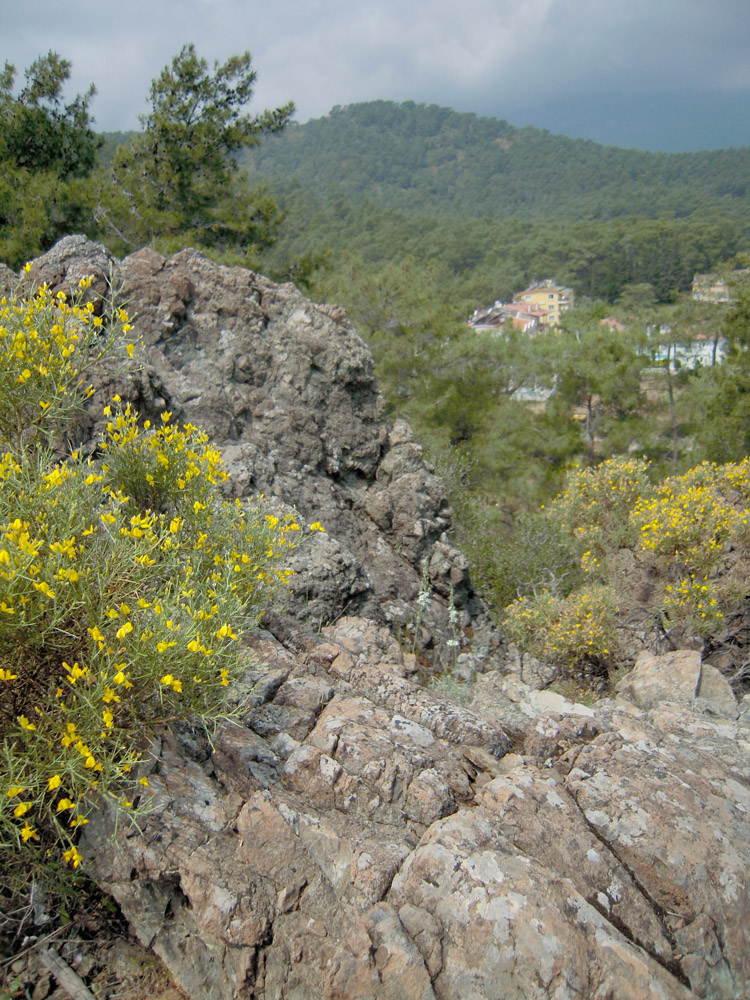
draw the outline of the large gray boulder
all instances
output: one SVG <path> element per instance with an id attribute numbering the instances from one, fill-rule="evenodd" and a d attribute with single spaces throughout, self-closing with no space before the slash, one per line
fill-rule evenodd
<path id="1" fill-rule="evenodd" d="M 260 493 L 296 507 L 307 522 L 321 521 L 326 529 L 294 564 L 290 611 L 319 627 L 347 612 L 387 621 L 405 638 L 416 617 L 416 599 L 426 570 L 431 596 L 416 646 L 431 648 L 430 659 L 440 661 L 449 635 L 445 604 L 451 593 L 467 624 L 479 611 L 465 559 L 448 541 L 451 513 L 442 483 L 434 476 L 408 426 L 400 421 L 388 429 L 371 353 L 339 307 L 315 305 L 290 284 L 279 285 L 245 268 L 220 266 L 191 249 L 166 258 L 147 248 L 117 262 L 101 245 L 77 236 L 66 238 L 34 262 L 27 281 L 46 282 L 55 290 L 74 292 L 82 276 L 95 276 L 89 295 L 97 301 L 112 287 L 118 303 L 126 307 L 144 346 L 141 370 L 101 377 L 78 432 L 92 447 L 105 422 L 100 413 L 115 392 L 151 419 L 168 409 L 179 420 L 201 426 L 221 450 L 232 479 L 233 495 L 250 498 Z"/>

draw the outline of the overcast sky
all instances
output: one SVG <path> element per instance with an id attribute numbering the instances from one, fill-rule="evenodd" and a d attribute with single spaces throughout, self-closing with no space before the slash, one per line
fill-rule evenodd
<path id="1" fill-rule="evenodd" d="M 73 62 L 71 95 L 95 82 L 98 93 L 92 108 L 98 130 L 136 129 L 151 81 L 186 42 L 194 42 L 200 54 L 212 61 L 249 49 L 257 75 L 255 110 L 295 101 L 299 122 L 326 114 L 333 106 L 374 99 L 409 100 L 438 104 L 622 146 L 671 150 L 750 145 L 750 0 L 368 0 L 64 0 L 0 0 L 0 60 L 14 63 L 19 73 L 39 55 L 51 49 Z"/>

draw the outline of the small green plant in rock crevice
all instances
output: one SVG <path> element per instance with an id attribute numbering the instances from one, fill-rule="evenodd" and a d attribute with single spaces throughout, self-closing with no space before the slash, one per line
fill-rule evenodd
<path id="1" fill-rule="evenodd" d="M 422 561 L 422 572 L 419 591 L 416 600 L 417 612 L 414 623 L 407 623 L 407 631 L 413 631 L 412 638 L 412 642 L 410 652 L 416 655 L 420 645 L 419 636 L 422 620 L 425 612 L 429 606 L 432 594 L 432 590 L 429 581 L 429 564 L 426 558 Z"/>

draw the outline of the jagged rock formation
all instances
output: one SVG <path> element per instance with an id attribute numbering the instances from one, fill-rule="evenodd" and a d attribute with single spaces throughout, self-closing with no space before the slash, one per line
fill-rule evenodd
<path id="1" fill-rule="evenodd" d="M 115 390 L 153 417 L 166 407 L 210 430 L 226 455 L 238 495 L 261 491 L 297 505 L 307 519 L 325 521 L 325 544 L 302 555 L 313 562 L 287 615 L 273 614 L 247 644 L 247 704 L 210 742 L 188 729 L 155 738 L 147 765 L 149 810 L 139 820 L 140 830 L 118 828 L 106 809 L 88 823 L 81 847 L 91 873 L 118 902 L 140 940 L 154 949 L 189 996 L 199 1000 L 411 1000 L 727 998 L 750 996 L 750 704 L 738 705 L 725 680 L 694 651 L 641 656 L 615 699 L 590 708 L 529 688 L 517 673 L 501 673 L 482 651 L 474 651 L 482 673 L 467 704 L 458 704 L 417 683 L 418 663 L 386 626 L 413 614 L 424 559 L 435 591 L 427 628 L 439 643 L 450 586 L 467 619 L 475 609 L 465 563 L 444 535 L 450 519 L 445 497 L 404 424 L 386 430 L 369 353 L 339 311 L 310 304 L 297 291 L 239 269 L 220 268 L 188 250 L 168 260 L 145 250 L 118 264 L 88 241 L 71 237 L 35 264 L 31 274 L 59 286 L 111 270 L 148 347 L 145 370 L 100 385 L 99 403 Z M 80 430 L 93 441 L 96 410 Z"/>
<path id="2" fill-rule="evenodd" d="M 444 613 L 450 592 L 466 623 L 479 612 L 464 557 L 447 540 L 451 512 L 442 485 L 422 459 L 422 450 L 403 421 L 388 430 L 384 422 L 384 404 L 375 379 L 371 353 L 338 307 L 314 305 L 292 285 L 278 285 L 246 269 L 219 266 L 191 249 L 167 259 L 146 248 L 118 263 L 103 247 L 82 237 L 67 237 L 34 263 L 27 281 L 46 282 L 55 290 L 74 291 L 81 277 L 95 275 L 89 295 L 98 300 L 111 284 L 119 303 L 126 306 L 146 350 L 143 371 L 109 377 L 99 384 L 79 433 L 93 442 L 102 425 L 101 410 L 116 392 L 151 419 L 168 409 L 177 419 L 199 425 L 221 449 L 237 496 L 267 495 L 295 506 L 309 522 L 322 521 L 327 532 L 292 565 L 299 572 L 292 585 L 292 612 L 317 626 L 353 612 L 391 623 L 403 633 L 416 616 L 415 604 L 425 564 L 433 598 L 423 617 L 420 644 L 435 648 L 449 634 Z"/>

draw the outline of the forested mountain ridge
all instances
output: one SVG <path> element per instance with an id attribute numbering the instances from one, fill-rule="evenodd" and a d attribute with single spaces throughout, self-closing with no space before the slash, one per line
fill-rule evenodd
<path id="1" fill-rule="evenodd" d="M 275 180 L 292 180 L 320 194 L 335 188 L 351 199 L 366 196 L 386 207 L 428 212 L 434 215 L 455 214 L 504 218 L 607 219 L 625 215 L 682 218 L 697 214 L 750 219 L 750 148 L 673 154 L 628 150 L 567 137 L 531 127 L 517 128 L 504 121 L 411 102 L 375 101 L 334 108 L 329 115 L 287 129 L 246 154 L 247 161 L 259 173 Z"/>

